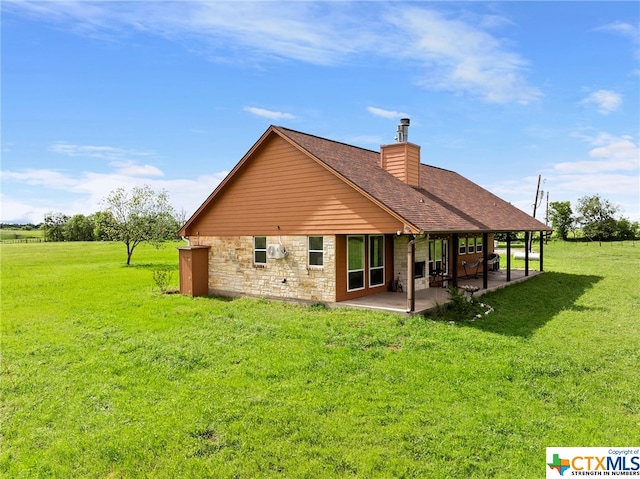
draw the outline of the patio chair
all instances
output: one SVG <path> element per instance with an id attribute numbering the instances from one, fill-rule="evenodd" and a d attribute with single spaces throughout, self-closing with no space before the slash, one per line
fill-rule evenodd
<path id="1" fill-rule="evenodd" d="M 500 269 L 500 258 L 499 254 L 495 253 L 492 253 L 489 258 L 487 262 L 487 266 L 489 271 L 499 271 Z"/>
<path id="2" fill-rule="evenodd" d="M 462 263 L 463 268 L 465 272 L 465 274 L 464 278 L 472 278 L 470 277 L 477 278 L 478 276 L 479 268 L 483 261 L 483 258 L 479 258 L 476 262 L 472 263 L 467 263 L 467 262 L 463 260 Z M 475 268 L 475 271 L 472 273 L 469 271 Z"/>

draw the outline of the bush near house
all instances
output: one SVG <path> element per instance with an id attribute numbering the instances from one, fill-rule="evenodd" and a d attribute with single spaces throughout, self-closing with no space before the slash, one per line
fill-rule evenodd
<path id="1" fill-rule="evenodd" d="M 130 268 L 123 265 L 120 243 L 84 243 L 2 244 L 1 396 L 3 400 L 0 477 L 230 477 L 324 477 L 537 478 L 545 476 L 545 446 L 637 446 L 640 423 L 640 331 L 637 321 L 640 304 L 637 279 L 640 246 L 629 242 L 603 245 L 551 242 L 545 249 L 546 274 L 482 297 L 496 310 L 480 321 L 440 321 L 375 312 L 298 306 L 258 299 L 193 298 L 161 294 L 153 283 L 153 270 L 177 270 L 176 248 L 141 245 Z"/>

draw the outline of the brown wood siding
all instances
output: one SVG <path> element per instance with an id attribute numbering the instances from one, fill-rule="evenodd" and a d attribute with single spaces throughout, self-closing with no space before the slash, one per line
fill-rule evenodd
<path id="1" fill-rule="evenodd" d="M 465 276 L 465 271 L 462 262 L 467 261 L 467 272 L 472 275 L 476 272 L 476 267 L 471 268 L 469 265 L 483 258 L 484 252 L 475 252 L 470 254 L 458 255 L 458 262 L 457 267 L 458 277 L 460 278 Z M 488 255 L 491 255 L 494 251 L 494 234 L 489 234 L 488 236 L 489 240 L 487 245 L 483 245 L 483 248 L 487 248 Z M 475 234 L 469 234 L 459 233 L 459 238 L 466 238 L 473 237 L 477 239 L 482 237 Z M 453 242 L 451 239 L 449 244 L 450 254 L 449 258 L 453 258 L 452 254 L 453 252 Z M 481 264 L 477 270 L 479 278 L 483 271 L 484 265 Z M 504 267 L 505 260 L 501 258 L 501 262 Z M 450 270 L 451 272 L 451 265 Z"/>
<path id="2" fill-rule="evenodd" d="M 386 235 L 385 238 L 385 285 L 389 285 L 390 281 L 394 279 L 395 276 L 394 271 L 394 239 L 393 235 Z"/>
<path id="3" fill-rule="evenodd" d="M 180 293 L 185 295 L 194 296 L 204 296 L 208 294 L 208 247 L 185 247 L 183 248 L 178 248 L 179 254 Z"/>
<path id="4" fill-rule="evenodd" d="M 361 290 L 349 292 L 347 282 L 347 235 L 336 235 L 336 301 L 338 302 L 384 292 L 388 291 L 387 286 L 394 276 L 393 235 L 385 235 L 385 282 L 383 286 L 369 287 L 369 237 L 365 235 L 365 281 L 366 287 Z"/>
<path id="5" fill-rule="evenodd" d="M 359 234 L 393 232 L 402 229 L 403 225 L 400 221 L 280 137 L 272 136 L 236 174 L 226 187 L 218 193 L 209 206 L 187 230 L 187 235 L 274 235 L 279 231 L 283 234 L 300 235 L 335 233 Z"/>
<path id="6" fill-rule="evenodd" d="M 420 147 L 409 143 L 406 144 L 407 168 L 407 183 L 411 185 L 416 186 L 420 185 Z"/>
<path id="7" fill-rule="evenodd" d="M 420 183 L 420 147 L 410 143 L 397 143 L 395 144 L 385 145 L 381 147 L 381 167 L 391 174 L 405 183 L 417 187 Z"/>

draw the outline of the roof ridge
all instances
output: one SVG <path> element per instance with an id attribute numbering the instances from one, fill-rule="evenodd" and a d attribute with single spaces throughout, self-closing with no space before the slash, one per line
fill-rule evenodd
<path id="1" fill-rule="evenodd" d="M 373 153 L 379 154 L 381 152 L 367 148 L 366 148 L 327 138 L 293 129 L 277 125 L 271 125 L 275 128 L 282 130 L 286 130 L 295 133 L 318 139 L 329 142 L 338 144 L 352 148 L 354 148 Z"/>
<path id="2" fill-rule="evenodd" d="M 420 165 L 423 166 L 436 169 L 447 172 L 456 174 L 459 176 L 463 176 L 456 171 L 449 169 L 438 166 L 428 164 L 424 163 L 421 162 Z"/>
<path id="3" fill-rule="evenodd" d="M 285 130 L 291 132 L 309 137 L 314 138 L 332 143 L 338 144 L 352 148 L 354 148 L 379 155 L 380 151 L 362 147 L 339 141 L 328 138 L 323 137 L 305 132 L 282 126 L 278 125 L 271 125 L 275 128 L 281 130 Z M 420 165 L 427 167 L 458 174 L 460 176 L 460 174 L 453 170 L 421 162 Z"/>

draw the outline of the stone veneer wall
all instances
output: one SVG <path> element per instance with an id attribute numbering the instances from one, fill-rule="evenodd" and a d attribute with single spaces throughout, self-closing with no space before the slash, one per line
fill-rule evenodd
<path id="1" fill-rule="evenodd" d="M 407 248 L 409 237 L 404 235 L 394 237 L 394 266 L 395 278 L 400 272 L 400 281 L 405 288 L 407 284 Z M 421 278 L 415 278 L 415 289 L 419 290 L 428 288 L 428 241 L 418 241 L 415 246 L 415 262 L 425 261 L 425 277 Z"/>
<path id="2" fill-rule="evenodd" d="M 308 236 L 267 236 L 267 244 L 276 244 L 280 242 L 286 247 L 288 254 L 284 259 L 267 259 L 266 265 L 255 266 L 253 262 L 253 236 L 213 237 L 200 236 L 197 244 L 210 246 L 209 255 L 209 290 L 212 294 L 253 296 L 310 301 L 335 302 L 336 269 L 335 236 L 328 235 L 323 237 L 324 252 L 323 257 L 323 266 L 308 266 Z"/>

